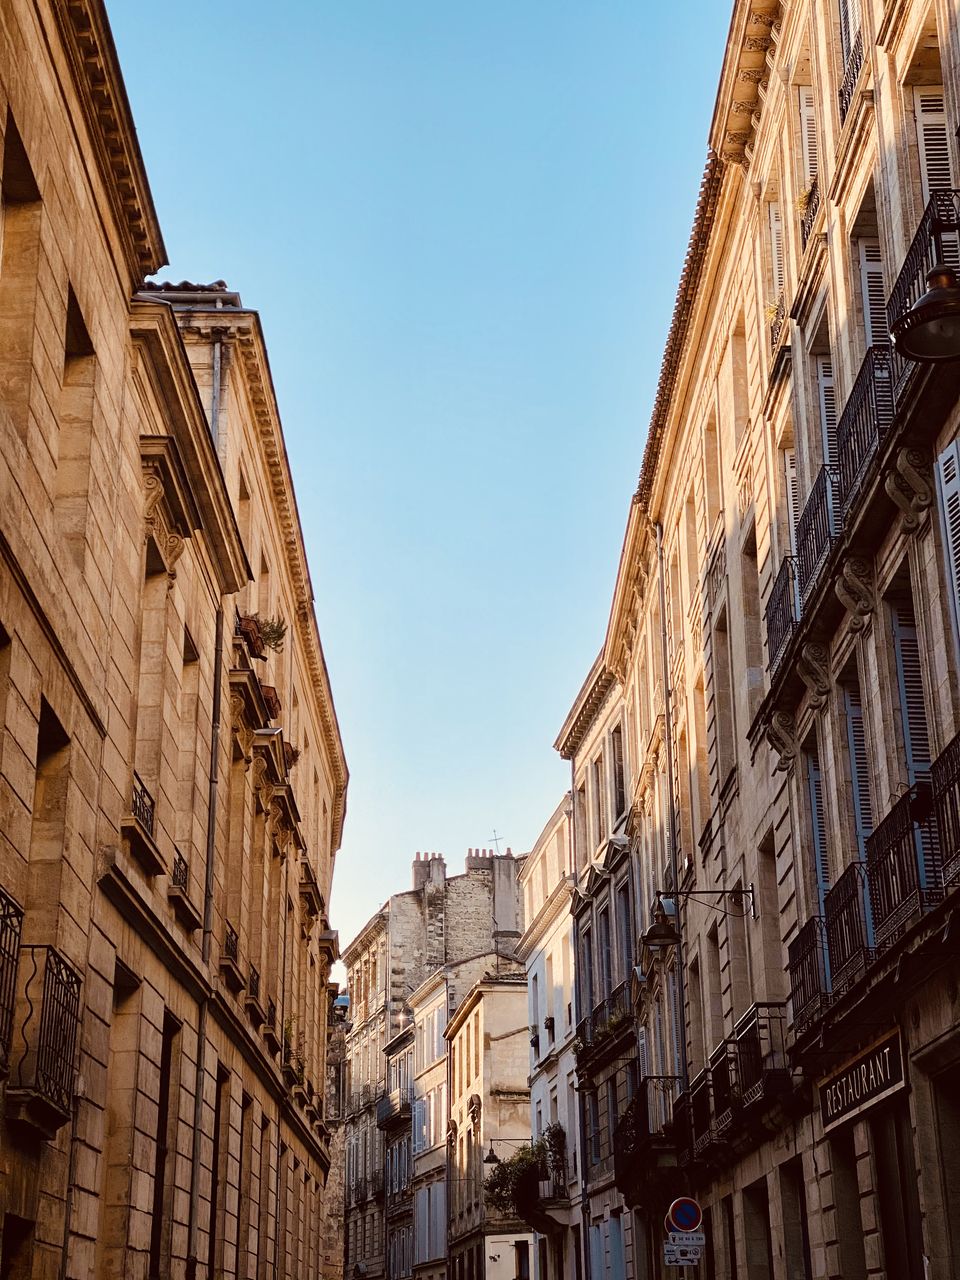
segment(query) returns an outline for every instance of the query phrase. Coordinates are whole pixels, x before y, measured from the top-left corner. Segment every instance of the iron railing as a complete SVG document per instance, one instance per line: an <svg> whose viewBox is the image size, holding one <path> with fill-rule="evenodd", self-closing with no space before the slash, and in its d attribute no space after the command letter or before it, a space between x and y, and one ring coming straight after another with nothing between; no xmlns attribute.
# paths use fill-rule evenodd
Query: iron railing
<svg viewBox="0 0 960 1280"><path fill-rule="evenodd" d="M802 246L805 250L811 233L814 221L819 210L821 202L821 194L817 177L815 175L807 192L801 220L801 232Z"/></svg>
<svg viewBox="0 0 960 1280"><path fill-rule="evenodd" d="M171 873L171 883L173 887L186 893L188 885L189 867L187 861L179 849L175 850Z"/></svg>
<svg viewBox="0 0 960 1280"><path fill-rule="evenodd" d="M247 989L248 994L252 999L259 1000L260 990L260 975L258 970L255 966L251 964L249 970Z"/></svg>
<svg viewBox="0 0 960 1280"><path fill-rule="evenodd" d="M690 1087L690 1110L693 1139L693 1154L698 1157L711 1144L713 1137L711 1122L712 1113L710 1075L709 1070L703 1070L692 1080Z"/></svg>
<svg viewBox="0 0 960 1280"><path fill-rule="evenodd" d="M69 1117L72 1108L75 1079L75 1062L79 1025L81 979L70 963L54 948L36 945L23 947L25 974L22 1001L27 1013L18 1034L24 1046L22 1055L13 1067L10 1089L32 1094L59 1113L61 1123ZM33 1030L38 1011L35 1004L39 998L39 1023ZM36 985L40 979L42 966L42 988L37 992Z"/></svg>
<svg viewBox="0 0 960 1280"><path fill-rule="evenodd" d="M225 927L225 933L223 953L225 958L237 964L239 953L239 941L237 931L231 924L227 923Z"/></svg>
<svg viewBox="0 0 960 1280"><path fill-rule="evenodd" d="M829 1002L831 987L829 962L825 939L824 920L820 917L811 917L800 929L788 948L788 972L790 983L790 1001L794 1030L799 1031L822 1013Z"/></svg>
<svg viewBox="0 0 960 1280"><path fill-rule="evenodd" d="M837 433L838 466L837 497L840 509L846 515L893 421L893 377L889 344L873 344L868 350L838 422Z"/></svg>
<svg viewBox="0 0 960 1280"><path fill-rule="evenodd" d="M839 91L839 106L841 125L845 121L853 99L853 95L862 69L864 57L862 31L858 30L847 58L843 77Z"/></svg>
<svg viewBox="0 0 960 1280"><path fill-rule="evenodd" d="M735 1110L739 1100L739 1089L736 1048L735 1042L723 1041L710 1056L709 1066L713 1103L713 1126L717 1137L721 1137L732 1126Z"/></svg>
<svg viewBox="0 0 960 1280"><path fill-rule="evenodd" d="M797 523L796 534L798 582L801 600L806 601L818 582L820 573L828 557L832 545L840 530L834 498L834 472L832 468L822 467L812 487Z"/></svg>
<svg viewBox="0 0 960 1280"><path fill-rule="evenodd" d="M0 887L0 1072L7 1070L9 1045L16 999L16 984L24 910Z"/></svg>
<svg viewBox="0 0 960 1280"><path fill-rule="evenodd" d="M945 262L953 267L958 265L958 232L960 228L960 190L946 189L932 193L887 303L888 326L892 332L895 324L919 299L926 290L926 277L935 265ZM894 352L892 357L895 401L899 404L908 389L917 365Z"/></svg>
<svg viewBox="0 0 960 1280"><path fill-rule="evenodd" d="M771 350L775 352L779 343L786 321L786 306L784 293L782 289L774 306L772 317L770 321L770 328Z"/></svg>
<svg viewBox="0 0 960 1280"><path fill-rule="evenodd" d="M274 998L268 998L264 1022L265 1029L275 1031L277 1023L277 1007Z"/></svg>
<svg viewBox="0 0 960 1280"><path fill-rule="evenodd" d="M921 782L902 796L866 842L868 880L877 950L882 951L896 941L915 917L937 905L943 899L939 836L936 825L931 819L932 791L929 783Z"/></svg>
<svg viewBox="0 0 960 1280"><path fill-rule="evenodd" d="M131 805L131 813L151 838L154 834L155 812L155 802L140 776L135 770L133 777L133 783Z"/></svg>
<svg viewBox="0 0 960 1280"><path fill-rule="evenodd" d="M873 933L865 862L855 861L848 866L825 896L824 911L833 995L838 996L861 977L874 958Z"/></svg>
<svg viewBox="0 0 960 1280"><path fill-rule="evenodd" d="M376 1119L378 1127L383 1127L391 1122L394 1118L399 1118L405 1114L409 1115L412 1101L412 1090L408 1087L401 1087L393 1090L380 1099L377 1105Z"/></svg>
<svg viewBox="0 0 960 1280"><path fill-rule="evenodd" d="M776 670L800 617L796 575L796 560L789 556L784 558L772 588L765 610L765 616L769 670L772 674Z"/></svg>
<svg viewBox="0 0 960 1280"><path fill-rule="evenodd" d="M779 1089L789 1078L785 1042L786 1006L779 1002L760 1002L754 1004L736 1024L734 1036L736 1051L736 1074L740 1101L745 1109Z"/></svg>
<svg viewBox="0 0 960 1280"><path fill-rule="evenodd" d="M939 836L942 861L942 876L944 885L949 886L960 876L960 733L945 748L932 765L931 776L934 808Z"/></svg>

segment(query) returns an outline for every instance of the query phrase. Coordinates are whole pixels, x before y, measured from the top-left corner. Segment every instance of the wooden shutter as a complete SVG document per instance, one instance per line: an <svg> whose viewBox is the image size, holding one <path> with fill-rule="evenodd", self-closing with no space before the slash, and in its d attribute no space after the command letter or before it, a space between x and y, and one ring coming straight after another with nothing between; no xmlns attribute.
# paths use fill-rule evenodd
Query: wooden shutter
<svg viewBox="0 0 960 1280"><path fill-rule="evenodd" d="M886 320L886 292L884 282L881 249L879 239L863 239L858 241L861 284L866 343L868 347L877 343L889 343L889 333Z"/></svg>
<svg viewBox="0 0 960 1280"><path fill-rule="evenodd" d="M816 367L824 463L828 466L836 466L838 458L837 435L837 405L831 357L819 354L816 358Z"/></svg>
<svg viewBox="0 0 960 1280"><path fill-rule="evenodd" d="M891 611L891 615L897 673L900 711L908 776L911 785L928 776L931 759L924 700L922 672L918 632L911 597L907 595L900 598Z"/></svg>
<svg viewBox="0 0 960 1280"><path fill-rule="evenodd" d="M861 859L865 858L865 842L873 830L873 816L869 777L869 767L862 702L859 684L852 682L843 687L854 814L859 855Z"/></svg>
<svg viewBox="0 0 960 1280"><path fill-rule="evenodd" d="M924 203L928 202L932 192L952 188L952 180L948 136L943 86L916 86L914 90L914 103Z"/></svg>
<svg viewBox="0 0 960 1280"><path fill-rule="evenodd" d="M955 641L960 647L960 443L954 441L940 455L937 461L937 471L942 530L948 580L950 587L950 599Z"/></svg>
<svg viewBox="0 0 960 1280"><path fill-rule="evenodd" d="M803 166L803 180L805 189L811 187L818 172L818 150L813 89L808 86L799 86L799 105L801 129L801 146Z"/></svg>
<svg viewBox="0 0 960 1280"><path fill-rule="evenodd" d="M784 474L784 487L791 555L796 555L796 529L801 507L800 500L798 472L795 449L783 450Z"/></svg>
<svg viewBox="0 0 960 1280"><path fill-rule="evenodd" d="M768 207L771 253L772 273L775 299L779 299L780 295L784 292L785 282L783 231L779 204L775 202L769 202Z"/></svg>
<svg viewBox="0 0 960 1280"><path fill-rule="evenodd" d="M814 748L806 752L807 774L811 824L813 838L814 872L817 890L818 915L823 916L825 895L830 886L830 872L827 845L825 813L822 780L818 750Z"/></svg>
<svg viewBox="0 0 960 1280"><path fill-rule="evenodd" d="M647 1047L647 1032L645 1027L641 1027L638 1032L638 1059L641 1078L645 1078L650 1073L648 1070Z"/></svg>

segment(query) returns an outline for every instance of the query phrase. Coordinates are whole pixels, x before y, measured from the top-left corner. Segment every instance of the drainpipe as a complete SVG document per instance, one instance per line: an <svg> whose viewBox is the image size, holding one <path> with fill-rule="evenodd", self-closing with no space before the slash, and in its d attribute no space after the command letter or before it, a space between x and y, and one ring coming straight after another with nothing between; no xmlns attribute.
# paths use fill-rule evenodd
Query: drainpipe
<svg viewBox="0 0 960 1280"><path fill-rule="evenodd" d="M678 939L676 954L676 974L679 1014L677 1018L680 1047L680 1075L683 1090L688 1088L685 984L682 923L679 895L679 870L677 852L677 807L674 776L672 735L672 693L670 681L666 621L666 597L662 526L658 521L655 525L659 576L659 597L661 632L661 652L663 677L665 730L664 736L669 800L669 830L671 851L670 862L675 904L675 917Z"/></svg>
<svg viewBox="0 0 960 1280"><path fill-rule="evenodd" d="M208 778L208 823L205 851L205 872L202 947L201 954L204 967L209 963L212 939L215 868L216 823L219 781L219 754L221 718L224 612L222 602L217 607L215 631L215 658L211 723L211 743ZM197 1253L197 1210L202 1132L203 1087L209 995L202 995L198 1002L197 1051L191 1162L186 1280L195 1280L199 1261ZM214 345L214 372L210 427L213 440L217 440L220 404L221 341L217 339Z"/></svg>

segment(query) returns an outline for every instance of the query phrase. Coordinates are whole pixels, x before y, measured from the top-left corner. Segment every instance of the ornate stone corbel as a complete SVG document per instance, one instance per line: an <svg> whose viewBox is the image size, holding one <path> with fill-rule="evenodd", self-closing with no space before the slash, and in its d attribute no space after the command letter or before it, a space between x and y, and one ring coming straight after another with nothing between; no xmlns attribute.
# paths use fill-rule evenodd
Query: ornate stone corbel
<svg viewBox="0 0 960 1280"><path fill-rule="evenodd" d="M852 630L861 630L875 607L872 569L869 561L859 557L849 557L843 562L839 576L834 583L834 590L837 597L851 617L850 626Z"/></svg>
<svg viewBox="0 0 960 1280"><path fill-rule="evenodd" d="M475 1127L479 1126L482 1113L482 1101L479 1095L473 1093L468 1100L467 1109L471 1122Z"/></svg>
<svg viewBox="0 0 960 1280"><path fill-rule="evenodd" d="M829 653L825 645L811 641L803 645L799 656L798 673L810 692L811 705L816 709L824 705L830 690Z"/></svg>
<svg viewBox="0 0 960 1280"><path fill-rule="evenodd" d="M915 530L932 501L932 487L928 479L928 465L926 455L919 449L906 447L899 450L894 461L894 469L885 476L884 485L886 492L901 512L901 527L906 533Z"/></svg>
<svg viewBox="0 0 960 1280"><path fill-rule="evenodd" d="M274 804L273 799L275 788L267 779L268 760L264 755L256 754L253 760L253 783L261 808L268 816L273 816L275 809L278 816L282 811Z"/></svg>
<svg viewBox="0 0 960 1280"><path fill-rule="evenodd" d="M767 726L766 734L769 744L780 758L775 771L785 771L793 765L798 752L798 747L794 717L786 712L777 711L773 714Z"/></svg>

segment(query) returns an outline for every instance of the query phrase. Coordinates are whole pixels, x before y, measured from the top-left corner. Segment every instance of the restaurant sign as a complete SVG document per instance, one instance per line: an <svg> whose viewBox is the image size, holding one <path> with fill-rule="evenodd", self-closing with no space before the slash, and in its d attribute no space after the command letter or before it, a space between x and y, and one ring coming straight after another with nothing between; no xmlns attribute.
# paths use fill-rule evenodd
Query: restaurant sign
<svg viewBox="0 0 960 1280"><path fill-rule="evenodd" d="M829 1130L891 1094L904 1085L905 1077L900 1029L862 1052L818 1085L823 1131Z"/></svg>

